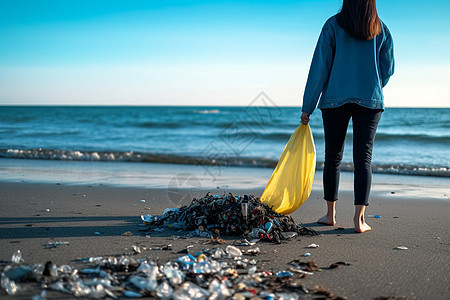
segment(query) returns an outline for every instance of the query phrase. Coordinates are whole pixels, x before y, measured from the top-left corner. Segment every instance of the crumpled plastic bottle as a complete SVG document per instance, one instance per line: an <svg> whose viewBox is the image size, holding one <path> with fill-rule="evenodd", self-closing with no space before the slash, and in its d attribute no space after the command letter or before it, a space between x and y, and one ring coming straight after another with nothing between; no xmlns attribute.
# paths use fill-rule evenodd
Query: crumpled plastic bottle
<svg viewBox="0 0 450 300"><path fill-rule="evenodd" d="M178 263L179 263L183 270L188 270L192 268L195 261L195 259L192 255L188 254L180 257L175 261Z"/></svg>
<svg viewBox="0 0 450 300"><path fill-rule="evenodd" d="M72 268L71 266L67 265L61 265L58 270L59 273L71 274L73 269Z"/></svg>
<svg viewBox="0 0 450 300"><path fill-rule="evenodd" d="M212 250L211 251L211 257L215 259L221 259L223 255L225 255L226 254L224 250L220 248L216 248Z"/></svg>
<svg viewBox="0 0 450 300"><path fill-rule="evenodd" d="M149 261L147 262L142 262L139 266L137 270L137 272L143 273L147 274L148 277L153 279L156 280L159 273L158 267L153 261Z"/></svg>
<svg viewBox="0 0 450 300"><path fill-rule="evenodd" d="M173 293L173 289L169 284L167 281L164 281L157 287L156 292L157 296L163 299L163 300L170 299L171 299Z"/></svg>
<svg viewBox="0 0 450 300"><path fill-rule="evenodd" d="M210 261L203 260L195 262L194 263L192 267L192 271L197 274L203 274L214 273L219 272L221 268L221 264L216 261L212 260Z"/></svg>
<svg viewBox="0 0 450 300"><path fill-rule="evenodd" d="M169 262L165 264L163 268L163 272L167 279L169 279L171 285L173 286L177 286L179 285L183 282L185 278L185 274L178 269L173 268L172 264L173 263Z"/></svg>
<svg viewBox="0 0 450 300"><path fill-rule="evenodd" d="M229 298L232 294L230 290L227 287L225 283L221 282L217 279L215 279L210 283L209 288L210 295L208 299L213 300L220 300Z"/></svg>
<svg viewBox="0 0 450 300"><path fill-rule="evenodd" d="M1 287L5 290L8 295L15 295L18 290L18 288L14 281L9 279L4 273L2 273L0 279L0 283Z"/></svg>
<svg viewBox="0 0 450 300"><path fill-rule="evenodd" d="M198 300L207 299L209 296L209 292L206 290L189 281L186 281L176 290L172 297L175 300L182 300L191 299Z"/></svg>
<svg viewBox="0 0 450 300"><path fill-rule="evenodd" d="M250 267L248 271L248 275L252 276L256 273L257 267L255 266L251 266L253 267Z"/></svg>
<svg viewBox="0 0 450 300"><path fill-rule="evenodd" d="M157 280L149 277L144 277L137 275L133 275L129 277L128 282L129 283L133 285L140 290L149 291L155 291L158 285L158 284Z"/></svg>
<svg viewBox="0 0 450 300"><path fill-rule="evenodd" d="M67 283L65 284L60 278L60 280L53 282L49 287L50 289L64 293L71 293L70 287L69 287ZM79 293L81 292L81 288L76 288L74 284L75 289L74 291L76 296L78 296L80 295L76 293L78 292ZM85 293L83 293L79 296L84 295L85 295Z"/></svg>

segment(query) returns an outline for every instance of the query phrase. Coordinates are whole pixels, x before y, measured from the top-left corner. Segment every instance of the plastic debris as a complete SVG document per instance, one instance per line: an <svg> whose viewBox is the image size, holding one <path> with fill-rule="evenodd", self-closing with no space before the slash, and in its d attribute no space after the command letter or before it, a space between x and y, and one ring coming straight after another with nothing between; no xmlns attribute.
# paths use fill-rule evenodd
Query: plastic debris
<svg viewBox="0 0 450 300"><path fill-rule="evenodd" d="M147 200L144 199L140 200L140 202L145 203L146 201Z"/></svg>
<svg viewBox="0 0 450 300"><path fill-rule="evenodd" d="M299 235L314 235L318 234L314 230L303 227L296 223L291 216L286 216L273 211L268 205L261 203L260 199L252 195L234 196L231 193L222 195L214 195L208 193L203 197L198 199L194 198L189 206L184 206L177 208L169 208L165 210L161 216L140 216L145 224L149 225L148 229L142 231L161 231L161 226L165 226L177 230L185 230L192 231L191 236L196 236L208 238L217 239L219 235L234 236L241 235L252 239L265 240L271 242L279 243L283 240L293 238Z"/></svg>
<svg viewBox="0 0 450 300"><path fill-rule="evenodd" d="M54 242L50 242L45 245L46 250L47 249L50 249L58 247L60 245L67 245L70 243L68 242L61 242L58 241Z"/></svg>
<svg viewBox="0 0 450 300"><path fill-rule="evenodd" d="M163 281L157 288L156 290L156 294L159 298L166 299L170 299L173 293L173 289L169 284L167 281Z"/></svg>
<svg viewBox="0 0 450 300"><path fill-rule="evenodd" d="M141 298L142 296L141 294L136 292L130 291L124 291L123 296L129 298Z"/></svg>
<svg viewBox="0 0 450 300"><path fill-rule="evenodd" d="M301 256L306 257L307 257L311 256L311 253L305 253Z"/></svg>
<svg viewBox="0 0 450 300"><path fill-rule="evenodd" d="M9 295L15 295L18 290L18 288L14 281L9 279L6 275L2 273L1 276L0 281L0 285L3 290Z"/></svg>
<svg viewBox="0 0 450 300"><path fill-rule="evenodd" d="M244 253L251 255L256 255L260 253L260 248L258 247L254 248L253 248L246 250L246 252Z"/></svg>
<svg viewBox="0 0 450 300"><path fill-rule="evenodd" d="M12 262L17 264L22 262L23 261L22 256L22 254L20 250L18 250L12 255L11 260Z"/></svg>
<svg viewBox="0 0 450 300"><path fill-rule="evenodd" d="M290 239L295 237L299 235L298 234L297 232L283 232L281 233L284 239Z"/></svg>
<svg viewBox="0 0 450 300"><path fill-rule="evenodd" d="M276 276L277 277L290 277L294 274L292 272L288 271L281 271L277 273Z"/></svg>
<svg viewBox="0 0 450 300"><path fill-rule="evenodd" d="M129 231L123 233L120 235L125 236L129 236L133 234Z"/></svg>
<svg viewBox="0 0 450 300"><path fill-rule="evenodd" d="M159 246L148 249L142 246L132 245L129 249L133 251L125 255L88 257L77 259L78 264L86 264L86 267L78 269L68 265L59 266L49 260L46 264L29 265L23 263L21 251L15 253L14 263L7 262L0 266L1 288L7 295L19 295L24 289L15 282L33 282L34 287L40 286L45 291L32 297L33 300L46 300L46 290L56 291L83 299L111 299L134 298L187 299L301 299L300 293L305 294L309 292L298 279L320 270L313 261L305 262L293 261L289 269L274 273L264 269L264 263L257 260L261 250L257 247L253 247L260 239L255 239L245 239L226 246L220 244L212 248L193 251L194 245L185 246L186 253L166 262L155 262L146 257L138 258L145 250L156 249L172 249L172 245ZM281 228L284 221L275 217L279 224L272 222L272 234ZM255 208L248 204L248 223ZM265 226L269 221L261 217L262 230L266 230ZM208 228L208 224L202 224L212 234L217 234L212 227ZM297 233L295 230L280 233ZM246 244L244 248L237 248L242 244Z"/></svg>
<svg viewBox="0 0 450 300"><path fill-rule="evenodd" d="M409 249L405 246L399 246L394 248L396 250L407 250Z"/></svg>
<svg viewBox="0 0 450 300"><path fill-rule="evenodd" d="M142 221L143 219L144 224L146 224L152 222L152 216L149 214L145 215L146 216L142 215L141 216Z"/></svg>
<svg viewBox="0 0 450 300"><path fill-rule="evenodd" d="M368 218L381 218L381 215L367 215Z"/></svg>
<svg viewBox="0 0 450 300"><path fill-rule="evenodd" d="M311 244L306 247L309 248L317 248L320 246L314 243Z"/></svg>
<svg viewBox="0 0 450 300"><path fill-rule="evenodd" d="M242 256L242 254L241 250L236 247L230 245L226 247L226 253L233 257L237 257Z"/></svg>
<svg viewBox="0 0 450 300"><path fill-rule="evenodd" d="M8 272L1 272L1 288L9 295L18 295L23 289L18 286L12 278L22 281L37 282L45 289L72 295L79 298L110 299L147 297L166 299L242 299L250 298L271 299L290 299L299 298L298 292L309 293L299 280L300 276L310 275L312 271L320 270L314 262L299 262L295 267L277 272L275 275L258 267L255 259L250 260L242 256L233 256L229 254L235 251L239 255L238 248L230 245L227 251L219 247L200 251L195 256L188 254L160 265L146 258L135 260L131 257L122 255L105 257L94 257L79 259L79 263L89 263L89 267L79 270L67 265L57 266L49 260L44 266L38 265L12 264L6 267ZM46 299L46 292L32 297L33 300L42 300ZM251 248L244 253L258 252L260 248ZM277 292L273 294L268 290Z"/></svg>
<svg viewBox="0 0 450 300"><path fill-rule="evenodd" d="M142 251L140 247L136 245L134 245L133 244L132 249L136 255L137 254L138 254L142 252Z"/></svg>
<svg viewBox="0 0 450 300"><path fill-rule="evenodd" d="M32 271L32 267L28 266L19 265L8 269L3 273L11 280L14 281L22 281L24 280L31 275Z"/></svg>

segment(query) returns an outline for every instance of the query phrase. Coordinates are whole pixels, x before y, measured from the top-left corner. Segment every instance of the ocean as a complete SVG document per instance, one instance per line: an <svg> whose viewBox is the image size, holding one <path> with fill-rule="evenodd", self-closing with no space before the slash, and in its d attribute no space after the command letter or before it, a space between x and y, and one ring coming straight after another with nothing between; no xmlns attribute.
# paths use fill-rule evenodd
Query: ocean
<svg viewBox="0 0 450 300"><path fill-rule="evenodd" d="M274 168L289 138L299 124L300 108L268 106L250 107L203 107L153 106L137 107L131 106L119 107L73 106L1 106L0 111L0 166L5 159L75 161L94 162L102 161L171 164ZM450 177L450 108L388 108L383 112L377 133L373 155L373 173ZM310 123L316 147L318 169L322 169L324 156L323 128L320 109L312 114ZM346 142L342 169L349 172L352 168L352 132L350 124Z"/></svg>

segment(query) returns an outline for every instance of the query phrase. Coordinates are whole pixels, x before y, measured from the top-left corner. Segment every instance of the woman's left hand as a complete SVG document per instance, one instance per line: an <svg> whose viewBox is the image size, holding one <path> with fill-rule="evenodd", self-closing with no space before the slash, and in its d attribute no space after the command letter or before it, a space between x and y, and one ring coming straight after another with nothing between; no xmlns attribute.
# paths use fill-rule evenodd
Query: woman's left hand
<svg viewBox="0 0 450 300"><path fill-rule="evenodd" d="M307 125L309 123L310 119L310 114L303 112L302 111L301 119L301 123L305 125Z"/></svg>

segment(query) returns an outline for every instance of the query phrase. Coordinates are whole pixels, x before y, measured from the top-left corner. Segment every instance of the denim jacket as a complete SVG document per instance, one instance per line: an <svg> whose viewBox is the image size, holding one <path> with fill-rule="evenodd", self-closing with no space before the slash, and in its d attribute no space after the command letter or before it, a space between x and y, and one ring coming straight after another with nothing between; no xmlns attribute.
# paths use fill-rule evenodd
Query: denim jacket
<svg viewBox="0 0 450 300"><path fill-rule="evenodd" d="M358 104L364 107L376 109L384 109L384 99L382 89L387 83L394 70L393 41L387 26L381 21L381 32L371 40L361 40L353 37L338 25L336 15L327 20L323 27L316 46L309 73L304 93L302 111L311 114L314 110L320 97L318 108L322 109L338 107L349 102Z"/></svg>

